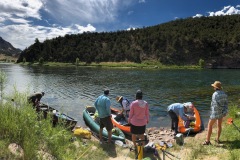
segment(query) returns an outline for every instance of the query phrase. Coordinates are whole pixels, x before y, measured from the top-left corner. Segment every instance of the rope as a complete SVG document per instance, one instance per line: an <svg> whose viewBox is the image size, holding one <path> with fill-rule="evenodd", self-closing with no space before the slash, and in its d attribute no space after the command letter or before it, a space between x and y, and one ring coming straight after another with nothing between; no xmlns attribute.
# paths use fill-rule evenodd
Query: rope
<svg viewBox="0 0 240 160"><path fill-rule="evenodd" d="M79 160L91 147L95 144L93 144L88 148L87 148L83 154L76 160Z"/></svg>

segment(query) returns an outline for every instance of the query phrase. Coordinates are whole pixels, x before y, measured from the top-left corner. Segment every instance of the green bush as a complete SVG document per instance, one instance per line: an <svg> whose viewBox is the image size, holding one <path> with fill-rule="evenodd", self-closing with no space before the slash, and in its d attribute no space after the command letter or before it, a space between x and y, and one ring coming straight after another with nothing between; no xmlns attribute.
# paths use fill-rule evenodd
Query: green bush
<svg viewBox="0 0 240 160"><path fill-rule="evenodd" d="M205 61L203 59L199 59L199 66L202 68L204 68L205 64Z"/></svg>

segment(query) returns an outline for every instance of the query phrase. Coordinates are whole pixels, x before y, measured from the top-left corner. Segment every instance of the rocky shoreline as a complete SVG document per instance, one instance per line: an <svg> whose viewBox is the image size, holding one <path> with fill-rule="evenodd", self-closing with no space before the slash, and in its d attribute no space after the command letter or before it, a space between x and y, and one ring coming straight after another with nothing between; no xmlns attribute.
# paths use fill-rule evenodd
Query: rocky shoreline
<svg viewBox="0 0 240 160"><path fill-rule="evenodd" d="M164 128L163 127L161 128L151 127L153 128L148 128L146 131L147 136L149 140L149 142L151 142L158 143L162 141L167 143L171 143L175 142L174 136L174 132L170 129Z"/></svg>

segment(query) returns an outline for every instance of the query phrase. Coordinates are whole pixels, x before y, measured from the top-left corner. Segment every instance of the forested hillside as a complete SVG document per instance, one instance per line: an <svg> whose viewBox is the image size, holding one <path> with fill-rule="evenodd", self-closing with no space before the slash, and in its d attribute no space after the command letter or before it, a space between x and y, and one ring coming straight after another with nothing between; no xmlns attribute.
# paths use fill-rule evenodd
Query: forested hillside
<svg viewBox="0 0 240 160"><path fill-rule="evenodd" d="M41 61L45 62L49 61L54 62L75 62L77 58L81 61L88 63L95 62L105 62L109 61L114 62L128 61L140 63L145 60L156 60L163 64L190 65L197 65L200 59L204 60L208 66L217 67L240 68L240 15L233 15L229 16L207 17L196 18L180 19L155 26L127 31L106 32L98 33L87 33L72 35L67 35L63 37L59 37L52 39L46 40L42 43L36 39L34 44L25 49L21 54L17 62L34 62Z"/></svg>

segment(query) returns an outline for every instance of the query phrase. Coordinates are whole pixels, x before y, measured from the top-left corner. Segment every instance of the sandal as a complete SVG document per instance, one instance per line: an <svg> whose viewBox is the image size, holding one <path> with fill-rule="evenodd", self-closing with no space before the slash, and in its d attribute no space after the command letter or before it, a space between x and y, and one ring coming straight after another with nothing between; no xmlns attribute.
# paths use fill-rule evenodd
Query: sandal
<svg viewBox="0 0 240 160"><path fill-rule="evenodd" d="M210 141L206 141L201 145L211 145L211 142Z"/></svg>
<svg viewBox="0 0 240 160"><path fill-rule="evenodd" d="M218 145L219 144L222 142L219 140L215 139L215 141Z"/></svg>

